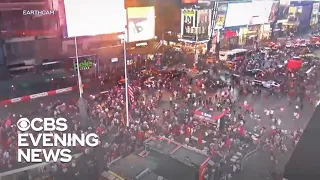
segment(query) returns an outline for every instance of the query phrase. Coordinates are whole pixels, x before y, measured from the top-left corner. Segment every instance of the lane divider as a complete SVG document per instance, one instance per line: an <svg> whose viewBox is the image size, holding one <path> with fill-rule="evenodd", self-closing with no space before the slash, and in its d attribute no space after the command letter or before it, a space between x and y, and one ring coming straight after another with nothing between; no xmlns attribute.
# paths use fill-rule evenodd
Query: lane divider
<svg viewBox="0 0 320 180"><path fill-rule="evenodd" d="M71 87L70 87L59 89L49 91L35 94L20 97L4 100L0 101L0 105L7 105L15 103L27 101L44 97L51 96L59 94L63 94L64 93L78 90L78 86L73 86ZM88 86L85 84L83 84L83 88L85 88Z"/></svg>

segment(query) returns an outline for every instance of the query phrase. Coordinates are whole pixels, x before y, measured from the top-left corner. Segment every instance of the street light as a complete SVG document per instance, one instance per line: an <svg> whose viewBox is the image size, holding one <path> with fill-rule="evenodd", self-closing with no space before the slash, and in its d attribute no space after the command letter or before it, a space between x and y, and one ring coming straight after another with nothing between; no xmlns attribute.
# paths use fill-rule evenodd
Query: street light
<svg viewBox="0 0 320 180"><path fill-rule="evenodd" d="M128 88L128 83L127 66L127 61L126 50L127 34L127 29L124 29L126 30L122 33L124 34L119 35L118 38L122 40L121 41L123 44L123 52L124 60L125 76L125 89L126 105L126 126L129 127L129 105Z"/></svg>
<svg viewBox="0 0 320 180"><path fill-rule="evenodd" d="M76 58L77 68L78 79L79 93L79 97L78 104L80 117L81 121L81 125L83 128L87 128L90 123L89 122L87 111L87 106L85 101L82 95L83 95L83 87L80 73L80 69L78 53L77 41L77 37L76 36L74 37L75 49Z"/></svg>
<svg viewBox="0 0 320 180"><path fill-rule="evenodd" d="M196 65L198 62L198 55L197 51L198 37L198 31L199 27L195 27L195 61L194 65Z"/></svg>
<svg viewBox="0 0 320 180"><path fill-rule="evenodd" d="M74 37L75 49L76 58L77 68L78 81L79 89L79 97L82 98L83 90L81 77L80 72L79 58L78 55L77 39L77 37L76 36Z"/></svg>

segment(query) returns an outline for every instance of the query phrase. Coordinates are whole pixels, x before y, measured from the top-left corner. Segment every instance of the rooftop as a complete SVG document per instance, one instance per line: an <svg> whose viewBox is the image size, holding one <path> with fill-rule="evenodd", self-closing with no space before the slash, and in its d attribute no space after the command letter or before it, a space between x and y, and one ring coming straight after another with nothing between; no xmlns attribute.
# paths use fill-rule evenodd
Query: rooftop
<svg viewBox="0 0 320 180"><path fill-rule="evenodd" d="M134 154L132 154L123 159L120 159L113 164L112 165L110 168L110 170L114 172L120 176L124 178L130 179L134 179L137 176L147 168L151 169L155 169L157 167L157 163L149 160L147 159Z"/></svg>
<svg viewBox="0 0 320 180"><path fill-rule="evenodd" d="M162 153L167 154L171 154L171 152L178 148L179 148L179 144L175 143L176 142L172 142L169 140L165 140L161 138L151 138L145 141L145 145L146 145L154 150L159 152Z"/></svg>
<svg viewBox="0 0 320 180"><path fill-rule="evenodd" d="M174 180L179 179L190 180L194 180L201 165L209 160L209 156L206 155L198 151L182 145L176 142L168 140L167 138L159 137L154 137L145 141L145 149L140 149L134 153L124 158L117 161L110 165L110 170L120 177L127 179L133 179L139 176L139 179L152 180L160 176L164 177L167 180ZM118 178L117 180L122 180Z"/></svg>
<svg viewBox="0 0 320 180"><path fill-rule="evenodd" d="M195 151L184 147L182 145L182 147L178 149L173 153L170 155L174 158L186 164L198 165L196 166L200 167L201 165L201 164L207 161L209 157L208 156Z"/></svg>
<svg viewBox="0 0 320 180"><path fill-rule="evenodd" d="M110 166L110 172L114 174L113 177L117 177L117 180L122 180L121 178L130 180L135 178L139 175L144 171L146 171L146 174L141 175L139 179L151 180L155 179L159 176L166 178L163 180L174 180L179 179L190 180L194 180L197 171L189 166L186 165L176 160L169 156L155 152L149 152L149 154L143 157L138 155L144 150L140 149L142 150L136 152L136 153L132 154L125 158L117 161Z"/></svg>
<svg viewBox="0 0 320 180"><path fill-rule="evenodd" d="M320 108L319 104L314 113L304 131L295 149L292 154L290 159L285 167L284 176L287 180L299 180L303 179L314 180L319 179L320 173L320 158L319 154L320 150L320 141L315 139L320 136Z"/></svg>

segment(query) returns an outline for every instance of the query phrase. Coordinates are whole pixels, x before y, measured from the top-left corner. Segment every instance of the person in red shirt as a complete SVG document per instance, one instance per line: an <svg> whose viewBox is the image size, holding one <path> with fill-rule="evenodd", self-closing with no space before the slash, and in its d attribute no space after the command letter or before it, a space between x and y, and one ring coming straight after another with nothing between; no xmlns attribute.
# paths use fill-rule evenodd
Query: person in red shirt
<svg viewBox="0 0 320 180"><path fill-rule="evenodd" d="M231 140L228 136L225 141L225 145L226 149L230 149L231 141Z"/></svg>
<svg viewBox="0 0 320 180"><path fill-rule="evenodd" d="M245 132L244 128L245 127L241 126L239 128L239 134L240 136L244 136Z"/></svg>

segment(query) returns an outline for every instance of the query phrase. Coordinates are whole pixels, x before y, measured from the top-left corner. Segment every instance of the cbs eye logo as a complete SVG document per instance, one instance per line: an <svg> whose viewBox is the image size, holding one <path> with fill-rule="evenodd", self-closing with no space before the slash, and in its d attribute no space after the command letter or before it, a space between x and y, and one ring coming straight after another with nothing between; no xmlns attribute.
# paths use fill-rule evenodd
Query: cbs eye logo
<svg viewBox="0 0 320 180"><path fill-rule="evenodd" d="M64 118L60 118L56 119L52 118L35 118L31 120L30 120L26 118L20 118L17 123L17 126L19 130L24 132L29 130L30 129L37 132L45 131L47 132L56 130L61 132L66 131L68 127L66 122L68 121ZM40 126L37 126L37 123L40 123Z"/></svg>
<svg viewBox="0 0 320 180"><path fill-rule="evenodd" d="M20 118L17 123L17 126L20 131L25 131L29 130L29 129L31 125L30 126L30 121L26 118Z"/></svg>

